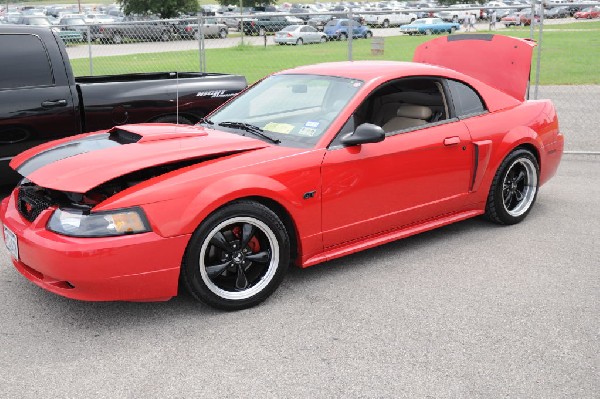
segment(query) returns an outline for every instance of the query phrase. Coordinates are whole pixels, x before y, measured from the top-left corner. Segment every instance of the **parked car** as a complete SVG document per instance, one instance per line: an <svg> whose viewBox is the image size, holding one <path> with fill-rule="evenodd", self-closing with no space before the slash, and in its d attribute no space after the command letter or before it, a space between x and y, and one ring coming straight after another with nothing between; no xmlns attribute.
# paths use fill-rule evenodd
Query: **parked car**
<svg viewBox="0 0 600 399"><path fill-rule="evenodd" d="M66 29L61 29L53 25L46 16L34 15L27 16L22 16L18 19L17 24L22 25L33 26L37 26L49 28L56 32L61 39L66 43L75 42L79 42L83 40L83 35L79 32L74 30Z"/></svg>
<svg viewBox="0 0 600 399"><path fill-rule="evenodd" d="M93 24L100 24L111 23L116 22L115 17L106 14L90 13L89 14L85 14L84 19L86 23Z"/></svg>
<svg viewBox="0 0 600 399"><path fill-rule="evenodd" d="M544 13L544 17L549 19L566 18L570 16L570 14L569 7L565 6L558 6L560 7L555 7L545 11Z"/></svg>
<svg viewBox="0 0 600 399"><path fill-rule="evenodd" d="M88 30L90 33L90 37L93 41L95 38L90 29L82 17L62 17L58 22L59 27L63 31L74 31L78 32L81 36L83 41L87 41Z"/></svg>
<svg viewBox="0 0 600 399"><path fill-rule="evenodd" d="M274 42L281 45L288 44L302 45L312 43L323 43L327 41L327 35L313 27L308 25L290 25L280 31L275 33Z"/></svg>
<svg viewBox="0 0 600 399"><path fill-rule="evenodd" d="M355 20L345 19L334 19L327 23L324 28L324 32L327 36L328 40L347 40L350 34L350 30L352 30L352 38L369 38L373 36L372 31L366 26L361 24Z"/></svg>
<svg viewBox="0 0 600 399"><path fill-rule="evenodd" d="M409 23L417 19L417 15L413 13L394 11L390 9L382 9L386 13L380 14L364 14L363 16L365 25L387 28L391 26L398 26Z"/></svg>
<svg viewBox="0 0 600 399"><path fill-rule="evenodd" d="M228 36L229 30L226 24L218 23L216 18L205 18L202 27L202 32L205 37L216 37L224 39ZM193 39L199 39L200 35L197 23L188 23L184 21L185 25L182 30L179 31L179 35L184 38Z"/></svg>
<svg viewBox="0 0 600 399"><path fill-rule="evenodd" d="M600 6L591 6L593 7L589 7L582 9L582 10L575 13L574 16L575 19L588 19L599 18L600 16Z"/></svg>
<svg viewBox="0 0 600 399"><path fill-rule="evenodd" d="M157 21L131 21L98 25L97 36L101 41L117 44L122 44L125 40L146 41L171 41L175 37L176 31L174 27L169 22L155 20Z"/></svg>
<svg viewBox="0 0 600 399"><path fill-rule="evenodd" d="M439 18L424 18L422 19L418 19L407 25L403 25L400 27L400 31L409 35L422 34L429 35L434 34L438 34L446 32L451 34L460 29L460 24L452 22L446 22Z"/></svg>
<svg viewBox="0 0 600 399"><path fill-rule="evenodd" d="M312 17L307 21L307 25L309 25L315 28L320 31L324 31L324 26L330 21L335 18L334 16L330 15L323 14L319 14Z"/></svg>
<svg viewBox="0 0 600 399"><path fill-rule="evenodd" d="M512 225L524 220L535 204L540 189L557 171L565 144L551 100L525 101L534 44L527 40L498 35L463 35L460 40L444 36L418 46L412 63L381 61L340 62L300 67L269 76L210 115L197 127L153 124L126 125L38 146L12 160L11 165L25 179L0 205L0 229L16 270L40 288L69 298L92 301L135 301L166 300L187 289L193 297L215 307L234 311L256 305L271 295L282 281L291 263L304 268L446 225L482 215L500 225Z"/></svg>
<svg viewBox="0 0 600 399"><path fill-rule="evenodd" d="M262 32L276 32L291 24L284 16L272 15L255 15L253 18L243 19L243 30L244 34L249 35L258 35Z"/></svg>
<svg viewBox="0 0 600 399"><path fill-rule="evenodd" d="M157 73L86 77L74 78L63 44L57 37L62 32L54 32L44 27L33 27L1 25L0 30L0 46L3 58L0 79L0 185L17 183L14 174L9 173L8 161L18 153L43 142L80 133L109 128L117 124L156 121L166 122L195 123L209 112L246 87L246 79L240 76L211 73Z"/></svg>

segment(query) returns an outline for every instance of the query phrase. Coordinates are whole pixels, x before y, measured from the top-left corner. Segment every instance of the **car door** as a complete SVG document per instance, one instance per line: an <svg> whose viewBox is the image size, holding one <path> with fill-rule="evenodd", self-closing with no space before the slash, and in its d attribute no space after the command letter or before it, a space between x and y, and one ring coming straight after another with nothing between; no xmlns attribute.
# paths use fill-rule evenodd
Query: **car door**
<svg viewBox="0 0 600 399"><path fill-rule="evenodd" d="M442 122L430 123L416 128L387 134L383 142L349 147L333 146L326 153L322 167L322 220L324 247L330 247L462 210L467 206L474 161L469 131L463 122L457 118L451 118Z"/></svg>
<svg viewBox="0 0 600 399"><path fill-rule="evenodd" d="M6 56L3 58L0 82L0 184L6 184L8 174L13 174L7 165L12 157L30 147L54 139L78 133L80 132L78 113L71 91L64 65L57 65L53 68L50 61L61 57L57 47L47 49L38 36L29 34L6 33L0 35L0 47Z"/></svg>

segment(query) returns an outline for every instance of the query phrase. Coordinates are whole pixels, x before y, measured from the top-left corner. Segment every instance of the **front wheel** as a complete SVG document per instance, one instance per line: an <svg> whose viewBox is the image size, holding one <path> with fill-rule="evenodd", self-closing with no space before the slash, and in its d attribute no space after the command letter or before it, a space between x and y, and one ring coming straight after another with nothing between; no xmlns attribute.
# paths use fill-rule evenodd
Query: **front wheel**
<svg viewBox="0 0 600 399"><path fill-rule="evenodd" d="M223 39L227 38L228 34L227 30L223 29L222 28L219 32L219 38Z"/></svg>
<svg viewBox="0 0 600 399"><path fill-rule="evenodd" d="M339 36L339 40L344 41L345 41L349 38L348 37L345 33L341 33Z"/></svg>
<svg viewBox="0 0 600 399"><path fill-rule="evenodd" d="M430 29L426 29L425 31L425 35L432 35L432 30Z"/></svg>
<svg viewBox="0 0 600 399"><path fill-rule="evenodd" d="M251 201L237 201L217 210L204 221L193 234L185 253L182 268L182 279L192 296L214 307L226 310L237 310L254 306L265 300L279 285L283 279L288 267L290 258L290 244L286 229L280 218L271 210L264 205Z"/></svg>
<svg viewBox="0 0 600 399"><path fill-rule="evenodd" d="M455 27L451 27L449 31L449 34L454 34L456 32L456 28Z"/></svg>
<svg viewBox="0 0 600 399"><path fill-rule="evenodd" d="M364 36L365 39L368 39L372 37L373 35L371 31L367 31Z"/></svg>
<svg viewBox="0 0 600 399"><path fill-rule="evenodd" d="M322 36L320 39L320 43L325 43L327 42L327 38L326 36Z"/></svg>
<svg viewBox="0 0 600 399"><path fill-rule="evenodd" d="M536 199L539 183L539 166L536 158L529 150L517 149L508 155L503 161L495 175L490 190L486 206L486 216L491 220L499 224L509 225L518 223L524 219L531 209Z"/></svg>

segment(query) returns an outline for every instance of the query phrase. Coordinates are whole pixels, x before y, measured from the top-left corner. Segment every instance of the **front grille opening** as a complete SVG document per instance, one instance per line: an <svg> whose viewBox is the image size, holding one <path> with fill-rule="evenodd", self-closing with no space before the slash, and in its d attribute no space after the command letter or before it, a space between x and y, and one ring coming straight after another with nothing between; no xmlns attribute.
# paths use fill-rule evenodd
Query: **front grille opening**
<svg viewBox="0 0 600 399"><path fill-rule="evenodd" d="M47 209L55 203L40 187L33 185L21 185L18 190L17 207L19 212L24 218L30 222L32 222L46 209Z"/></svg>

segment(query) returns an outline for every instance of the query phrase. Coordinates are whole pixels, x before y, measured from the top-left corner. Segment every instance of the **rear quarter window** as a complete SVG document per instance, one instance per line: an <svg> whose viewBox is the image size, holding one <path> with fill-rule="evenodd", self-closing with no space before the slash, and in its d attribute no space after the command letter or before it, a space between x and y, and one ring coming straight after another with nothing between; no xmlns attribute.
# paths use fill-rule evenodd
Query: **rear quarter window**
<svg viewBox="0 0 600 399"><path fill-rule="evenodd" d="M449 80L447 81L451 96L455 113L457 117L465 117L477 115L487 111L485 105L476 91L469 86L461 82L453 80Z"/></svg>
<svg viewBox="0 0 600 399"><path fill-rule="evenodd" d="M32 35L0 34L0 45L3 55L0 59L0 90L7 89L12 89L24 87L31 87L48 86L53 85L53 77L51 67L46 50L39 37Z"/></svg>

